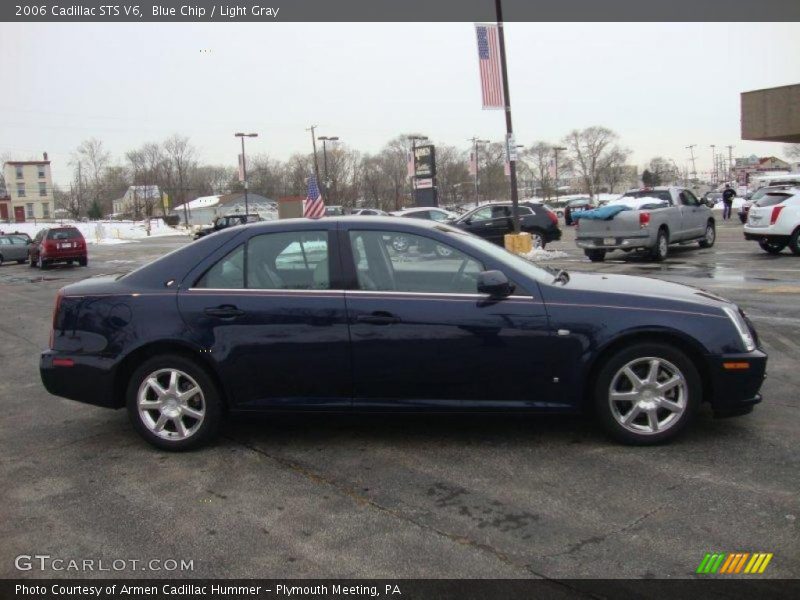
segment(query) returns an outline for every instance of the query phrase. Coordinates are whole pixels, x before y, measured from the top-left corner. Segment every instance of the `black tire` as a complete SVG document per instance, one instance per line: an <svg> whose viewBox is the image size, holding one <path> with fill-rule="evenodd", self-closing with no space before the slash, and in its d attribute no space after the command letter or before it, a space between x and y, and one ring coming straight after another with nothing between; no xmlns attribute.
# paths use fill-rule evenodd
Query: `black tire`
<svg viewBox="0 0 800 600"><path fill-rule="evenodd" d="M739 218L741 223L744 224L747 222L747 218L745 215L741 214L739 214Z"/></svg>
<svg viewBox="0 0 800 600"><path fill-rule="evenodd" d="M602 262L605 260L606 252L605 250L595 250L585 249L584 252L591 262Z"/></svg>
<svg viewBox="0 0 800 600"><path fill-rule="evenodd" d="M789 245L785 242L773 241L763 238L758 242L761 249L770 254L775 255L779 254Z"/></svg>
<svg viewBox="0 0 800 600"><path fill-rule="evenodd" d="M527 232L531 235L532 248L540 247L538 248L544 249L547 243L543 232L539 230L534 229Z"/></svg>
<svg viewBox="0 0 800 600"><path fill-rule="evenodd" d="M16 261L18 262L16 263L21 264L23 264L27 261L24 259L20 259Z"/></svg>
<svg viewBox="0 0 800 600"><path fill-rule="evenodd" d="M88 263L88 259L85 257L78 259L78 264L82 267L86 267Z"/></svg>
<svg viewBox="0 0 800 600"><path fill-rule="evenodd" d="M690 359L682 352L671 345L659 343L640 343L619 351L603 363L595 380L594 409L601 424L608 434L616 440L629 445L653 445L666 442L676 437L693 419L702 398L702 384L697 370ZM649 372L650 359L657 359L661 365L656 372L656 383L659 377L669 377L670 369L675 369L682 378L680 383L665 393L673 396L673 407L682 404L682 412L678 414L657 404L663 400L658 397L647 396L638 403L629 401L616 402L617 409L612 409L611 394L613 384L616 390L627 381L632 383L628 377L621 375L624 367L633 364L634 373L637 377ZM664 418L665 422L660 431L650 432L631 430L650 427L650 409L656 415L655 420L660 424L659 419ZM657 384L644 383L642 395L646 392L657 395L658 391L646 387ZM628 427L622 423L628 416L635 416ZM641 409L642 402L648 409ZM644 371L636 371L642 366ZM655 402L655 408L649 408ZM642 361L638 366L635 361Z"/></svg>
<svg viewBox="0 0 800 600"><path fill-rule="evenodd" d="M192 360L179 354L167 354L151 358L135 369L128 383L126 391L126 405L130 421L135 429L147 442L160 449L171 451L184 451L197 448L211 441L217 434L223 414L223 406L219 391L211 378ZM183 383L194 384L200 388L201 397L194 396L182 404L174 398L175 404L186 406L187 402L193 402L194 410L204 409L204 415L197 428L189 435L181 439L175 419L165 419L166 425L162 427L163 436L169 436L171 428L175 433L175 439L169 439L156 434L145 422L146 418L140 411L137 402L140 390L148 379L157 372L175 370L188 376ZM180 421L187 417L191 429L192 417L179 416ZM158 409L149 412L151 420L155 421L154 414Z"/></svg>
<svg viewBox="0 0 800 600"><path fill-rule="evenodd" d="M800 227L798 227L792 234L790 237L789 244L790 251L796 256L800 255Z"/></svg>
<svg viewBox="0 0 800 600"><path fill-rule="evenodd" d="M37 262L38 269L39 268L42 270L47 270L50 266L48 262L44 260L43 260L40 255Z"/></svg>
<svg viewBox="0 0 800 600"><path fill-rule="evenodd" d="M32 256L29 256L29 265L31 268L35 268L37 266L35 261Z"/></svg>
<svg viewBox="0 0 800 600"><path fill-rule="evenodd" d="M3 259L4 260L2 255L0 253L0 265L1 267L3 263Z"/></svg>
<svg viewBox="0 0 800 600"><path fill-rule="evenodd" d="M655 245L651 250L650 255L652 260L659 262L665 260L668 254L669 237L666 229L662 228L658 231Z"/></svg>
<svg viewBox="0 0 800 600"><path fill-rule="evenodd" d="M713 247L716 239L715 225L713 220L709 220L707 224L704 238L698 243L701 248L708 248Z"/></svg>

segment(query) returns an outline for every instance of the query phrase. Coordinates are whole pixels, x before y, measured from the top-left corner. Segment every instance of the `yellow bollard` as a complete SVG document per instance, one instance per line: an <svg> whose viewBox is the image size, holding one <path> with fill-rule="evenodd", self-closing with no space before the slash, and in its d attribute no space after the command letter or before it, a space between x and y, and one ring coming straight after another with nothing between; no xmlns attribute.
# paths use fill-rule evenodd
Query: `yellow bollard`
<svg viewBox="0 0 800 600"><path fill-rule="evenodd" d="M532 239L530 234L525 232L518 234L506 234L504 237L505 248L509 251L518 254L526 254L532 251Z"/></svg>

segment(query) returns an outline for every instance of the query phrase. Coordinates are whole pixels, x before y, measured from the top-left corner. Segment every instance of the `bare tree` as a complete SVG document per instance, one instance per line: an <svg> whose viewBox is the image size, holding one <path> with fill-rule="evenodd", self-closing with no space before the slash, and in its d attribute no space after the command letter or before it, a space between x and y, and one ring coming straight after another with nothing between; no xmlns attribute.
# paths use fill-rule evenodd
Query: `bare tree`
<svg viewBox="0 0 800 600"><path fill-rule="evenodd" d="M91 202L97 206L101 212L109 212L112 198L103 198L103 179L110 162L110 154L104 149L102 141L95 138L91 138L81 142L73 156L71 161L73 165L79 165L81 184L80 188L81 193L86 192ZM83 204L89 204L88 198Z"/></svg>
<svg viewBox="0 0 800 600"><path fill-rule="evenodd" d="M584 190L593 198L597 192L598 168L602 165L603 159L609 148L618 138L617 134L607 128L600 126L594 126L581 130L574 130L564 138L563 143L567 146L574 169L583 182Z"/></svg>
<svg viewBox="0 0 800 600"><path fill-rule="evenodd" d="M551 161L553 160L553 145L539 140L523 151L523 157L527 159L535 180L541 189L544 197L549 199L554 184L550 170Z"/></svg>
<svg viewBox="0 0 800 600"><path fill-rule="evenodd" d="M800 144L788 144L784 146L784 154L788 159L796 161L800 161Z"/></svg>
<svg viewBox="0 0 800 600"><path fill-rule="evenodd" d="M627 160L631 153L629 149L615 145L608 150L601 158L598 165L598 172L599 180L605 184L606 188L609 193L614 193L616 187L621 184L628 181L630 177L630 167L626 165Z"/></svg>
<svg viewBox="0 0 800 600"><path fill-rule="evenodd" d="M463 195L462 186L471 194L471 179L469 175L466 160L466 153L453 146L443 145L436 145L437 181L439 200L440 204L454 204L459 203Z"/></svg>
<svg viewBox="0 0 800 600"><path fill-rule="evenodd" d="M194 148L189 141L189 137L174 134L164 142L163 146L166 160L165 171L163 178L163 187L173 190L175 195L173 205L183 204L186 198L186 188L191 176L191 172L195 169L197 164ZM166 217L167 208L162 205L162 209Z"/></svg>

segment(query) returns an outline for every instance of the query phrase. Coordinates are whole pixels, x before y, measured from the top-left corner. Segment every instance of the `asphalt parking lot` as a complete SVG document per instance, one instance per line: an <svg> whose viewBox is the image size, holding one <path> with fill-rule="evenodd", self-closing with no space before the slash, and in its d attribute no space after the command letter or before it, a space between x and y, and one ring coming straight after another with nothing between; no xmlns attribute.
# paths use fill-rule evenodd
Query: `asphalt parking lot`
<svg viewBox="0 0 800 600"><path fill-rule="evenodd" d="M90 247L90 267L58 267L43 273L18 264L0 266L0 400L3 406L0 435L0 577L77 576L75 572L16 571L13 560L20 554L46 554L61 558L194 560L192 573L122 571L116 574L137 577L450 577L454 578L691 577L706 552L771 552L775 555L763 577L800 578L800 467L798 394L800 373L800 256L770 256L742 238L740 223L732 221L719 228L717 246L708 250L675 248L666 262L655 264L635 255L610 254L606 262L592 265L574 245L572 229L567 228L564 241L548 246L570 256L546 263L560 268L644 275L702 287L738 302L754 321L770 359L763 403L749 416L717 421L705 412L677 443L653 448L623 447L608 440L588 418L452 416L289 416L230 421L215 446L188 454L164 454L146 445L129 425L124 411L108 411L49 396L38 379L38 351L47 346L54 295L59 287L86 276L133 268L187 242L185 238L161 238L123 245Z"/></svg>

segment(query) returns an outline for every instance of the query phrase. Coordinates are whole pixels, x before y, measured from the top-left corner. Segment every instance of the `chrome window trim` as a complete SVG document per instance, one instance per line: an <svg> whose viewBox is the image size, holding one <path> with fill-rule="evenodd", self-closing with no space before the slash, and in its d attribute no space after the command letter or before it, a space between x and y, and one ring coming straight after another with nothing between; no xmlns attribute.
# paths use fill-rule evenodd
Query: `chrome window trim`
<svg viewBox="0 0 800 600"><path fill-rule="evenodd" d="M446 298L450 297L465 298L490 299L488 294L468 293L417 292L396 291L345 290L341 289L320 290L314 289L289 289L221 288L192 288L186 289L187 292L207 292L235 294L239 293L250 294L294 295L309 294L339 294L393 296L426 297ZM535 300L532 296L513 294L502 299Z"/></svg>

